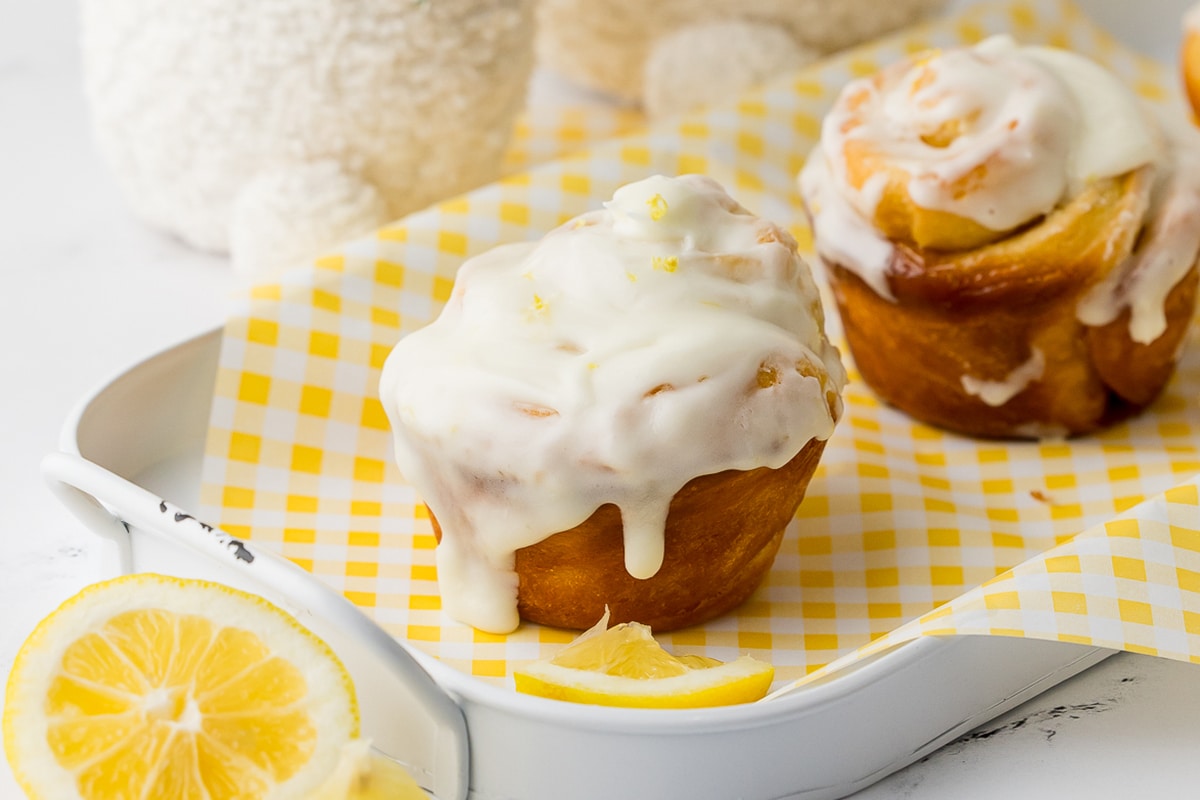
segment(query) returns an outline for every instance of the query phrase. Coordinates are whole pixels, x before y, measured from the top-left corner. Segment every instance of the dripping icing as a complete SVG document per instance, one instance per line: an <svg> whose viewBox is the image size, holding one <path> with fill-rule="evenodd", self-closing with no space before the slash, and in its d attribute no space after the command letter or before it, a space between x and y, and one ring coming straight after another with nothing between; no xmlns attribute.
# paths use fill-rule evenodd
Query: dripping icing
<svg viewBox="0 0 1200 800"><path fill-rule="evenodd" d="M961 385L967 393L977 397L988 406L1001 407L1043 376L1045 368L1045 357L1041 350L1035 347L1031 349L1031 356L1024 362L999 381L988 380L966 375L961 376Z"/></svg>
<svg viewBox="0 0 1200 800"><path fill-rule="evenodd" d="M1077 309L1077 318L1086 325L1101 326L1113 322L1127 307L1130 311L1129 330L1131 340L1145 345L1156 341L1166 330L1165 301L1170 292L1195 264L1200 247L1200 136L1184 121L1164 114L1160 116L1165 143L1164 157L1156 173L1143 233L1134 251L1081 299Z"/></svg>

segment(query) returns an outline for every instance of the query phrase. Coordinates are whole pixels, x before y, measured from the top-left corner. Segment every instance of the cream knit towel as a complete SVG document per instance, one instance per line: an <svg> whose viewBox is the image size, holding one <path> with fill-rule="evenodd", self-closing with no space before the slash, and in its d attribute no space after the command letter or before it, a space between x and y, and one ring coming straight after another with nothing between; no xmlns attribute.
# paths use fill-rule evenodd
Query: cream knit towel
<svg viewBox="0 0 1200 800"><path fill-rule="evenodd" d="M260 277L405 214L496 178L516 115L522 106L532 62L532 0L206 0L202 2L157 2L153 0L91 0L82 4L85 86L99 143L133 209L142 218L200 248L231 253L237 270Z"/></svg>

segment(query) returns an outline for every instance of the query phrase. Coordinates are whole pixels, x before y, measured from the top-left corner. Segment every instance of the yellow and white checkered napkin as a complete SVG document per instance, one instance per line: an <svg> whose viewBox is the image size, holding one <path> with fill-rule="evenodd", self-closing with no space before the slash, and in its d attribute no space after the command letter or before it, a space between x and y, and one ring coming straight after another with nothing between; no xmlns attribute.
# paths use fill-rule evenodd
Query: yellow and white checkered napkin
<svg viewBox="0 0 1200 800"><path fill-rule="evenodd" d="M396 636L474 676L505 683L515 663L545 656L575 634L526 624L509 636L487 635L453 622L440 611L430 525L421 503L392 466L390 432L376 393L380 367L397 338L431 320L447 297L461 260L498 243L532 238L600 203L622 184L655 173L707 172L756 213L788 226L806 248L810 243L794 179L818 133L820 120L843 83L917 50L972 42L992 33L1009 32L1021 40L1068 46L1106 63L1152 101L1169 101L1175 94L1160 67L1125 51L1068 5L1048 0L983 7L826 61L730 104L552 161L408 218L280 280L254 289L234 310L225 332L206 451L202 499L225 529L280 552L344 593ZM1117 553L1096 573L1092 551L1060 554L1051 549L1131 508L1134 521L1152 514L1138 505L1200 470L1200 347L1193 347L1167 392L1149 412L1103 434L1064 443L981 443L933 430L884 407L857 381L846 389L846 411L765 585L738 611L702 626L662 636L667 647L728 660L745 651L774 662L781 680L795 680L902 627L950 601L956 601L920 623L923 629L1042 635L1197 656L1193 610L1196 565L1171 573L1156 543L1153 558ZM575 112L524 130L512 163L523 163L636 124L632 117ZM1123 631L1148 622L1153 638L1131 636ZM1013 576L986 583L1027 560ZM1097 534L1086 541L1119 541Z"/></svg>
<svg viewBox="0 0 1200 800"><path fill-rule="evenodd" d="M1196 476L1110 520L1096 525L1067 542L1029 560L776 691L772 697L831 676L861 660L886 651L921 636L986 635L1011 636L1075 643L1200 663L1200 476Z"/></svg>

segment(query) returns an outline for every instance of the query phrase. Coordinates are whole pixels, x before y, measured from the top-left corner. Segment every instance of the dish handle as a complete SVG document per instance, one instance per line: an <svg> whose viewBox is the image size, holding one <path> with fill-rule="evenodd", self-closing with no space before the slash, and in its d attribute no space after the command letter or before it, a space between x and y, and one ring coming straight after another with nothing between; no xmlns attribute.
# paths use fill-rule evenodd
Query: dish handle
<svg viewBox="0 0 1200 800"><path fill-rule="evenodd" d="M67 453L51 453L42 462L42 473L54 494L93 532L114 545L121 572L152 572L211 580L261 595L288 611L334 649L352 676L358 694L363 733L379 751L405 765L420 784L441 800L461 800L467 796L469 759L467 726L461 708L429 675L406 648L340 594L289 561L206 523L89 460Z"/></svg>

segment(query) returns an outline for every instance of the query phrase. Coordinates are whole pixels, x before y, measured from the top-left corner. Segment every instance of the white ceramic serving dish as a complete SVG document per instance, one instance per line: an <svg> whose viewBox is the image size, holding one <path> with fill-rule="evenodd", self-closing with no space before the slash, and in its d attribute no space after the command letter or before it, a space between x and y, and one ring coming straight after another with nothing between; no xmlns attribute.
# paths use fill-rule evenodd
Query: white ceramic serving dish
<svg viewBox="0 0 1200 800"><path fill-rule="evenodd" d="M336 592L282 558L199 522L184 509L194 508L221 332L213 331L135 365L82 401L63 429L60 453L48 455L42 469L57 495L113 549L114 571L149 571L208 578L258 592L291 611L339 652L355 679L363 714L363 729L379 749L406 764L439 800L519 798L526 800L609 800L614 797L712 799L837 798L853 793L1109 655L1110 650L993 636L916 640L828 680L773 701L746 706L688 711L618 709L575 705L526 696L476 680L392 638Z"/></svg>

